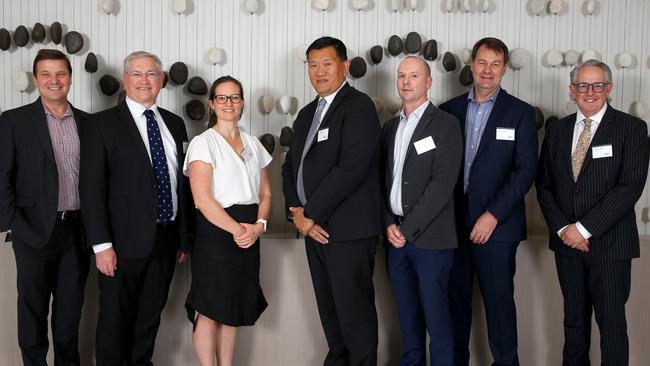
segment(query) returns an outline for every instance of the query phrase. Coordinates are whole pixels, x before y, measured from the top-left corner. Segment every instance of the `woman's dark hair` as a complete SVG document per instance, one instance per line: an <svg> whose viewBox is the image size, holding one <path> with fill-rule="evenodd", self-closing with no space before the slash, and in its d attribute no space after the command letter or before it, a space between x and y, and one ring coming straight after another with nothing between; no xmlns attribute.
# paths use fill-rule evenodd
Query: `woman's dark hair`
<svg viewBox="0 0 650 366"><path fill-rule="evenodd" d="M227 82L231 82L235 84L239 87L240 91L239 93L243 102L244 98L244 92L243 87L240 81L233 77L229 75L225 75L216 79L212 84L209 93L209 100L213 100L216 95L216 89L219 85ZM211 108L207 128L211 128L215 125L217 121L216 116L217 118L215 111Z"/></svg>

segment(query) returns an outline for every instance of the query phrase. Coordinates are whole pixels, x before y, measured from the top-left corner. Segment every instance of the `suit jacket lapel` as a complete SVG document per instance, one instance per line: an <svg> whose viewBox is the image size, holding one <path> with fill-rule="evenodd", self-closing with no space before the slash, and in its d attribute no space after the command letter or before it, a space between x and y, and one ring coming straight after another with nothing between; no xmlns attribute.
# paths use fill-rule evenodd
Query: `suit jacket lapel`
<svg viewBox="0 0 650 366"><path fill-rule="evenodd" d="M565 162L564 167L565 174L569 181L573 181L572 162L572 153L573 133L574 131L576 114L571 115L573 116L568 117L567 122L563 127L562 135L559 148L561 149L559 154L559 158Z"/></svg>
<svg viewBox="0 0 650 366"><path fill-rule="evenodd" d="M40 142L41 147L43 148L49 160L53 163L55 163L55 161L52 143L47 124L47 118L44 109L43 105L39 97L31 106L32 106L31 122Z"/></svg>
<svg viewBox="0 0 650 366"><path fill-rule="evenodd" d="M408 160L414 149L414 142L420 140L421 136L426 129L432 121L432 117L435 110L435 108L430 102L429 104L423 113L410 139L404 161L406 162Z"/></svg>
<svg viewBox="0 0 650 366"><path fill-rule="evenodd" d="M142 159L146 166L152 167L152 163L142 137L138 129L131 113L125 101L119 105L120 118L119 118L125 129L134 146L137 146L138 154L139 159ZM147 170L153 179L153 169L147 169Z"/></svg>
<svg viewBox="0 0 650 366"><path fill-rule="evenodd" d="M351 88L347 82L346 82L336 95L334 99L328 109L325 115L321 121L320 128L318 129L328 126L330 118L347 93Z"/></svg>

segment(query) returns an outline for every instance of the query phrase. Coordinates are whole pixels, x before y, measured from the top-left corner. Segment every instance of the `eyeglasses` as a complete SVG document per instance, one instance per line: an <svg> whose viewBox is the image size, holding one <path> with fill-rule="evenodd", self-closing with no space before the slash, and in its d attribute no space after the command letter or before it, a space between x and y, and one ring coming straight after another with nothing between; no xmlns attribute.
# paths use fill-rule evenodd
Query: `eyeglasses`
<svg viewBox="0 0 650 366"><path fill-rule="evenodd" d="M598 82L594 83L572 83L578 93L584 93L588 92L589 88L590 86L592 90L592 91L596 93L601 93L605 91L607 87L607 86L611 84L610 82Z"/></svg>
<svg viewBox="0 0 650 366"><path fill-rule="evenodd" d="M132 78L136 80L139 80L146 77L149 80L156 80L160 75L160 73L154 72L141 73L139 72L135 72L131 73L127 74Z"/></svg>
<svg viewBox="0 0 650 366"><path fill-rule="evenodd" d="M237 94L234 94L229 96L225 95L217 95L212 99L218 104L225 104L228 99L234 104L238 104L242 102L243 99L241 95Z"/></svg>

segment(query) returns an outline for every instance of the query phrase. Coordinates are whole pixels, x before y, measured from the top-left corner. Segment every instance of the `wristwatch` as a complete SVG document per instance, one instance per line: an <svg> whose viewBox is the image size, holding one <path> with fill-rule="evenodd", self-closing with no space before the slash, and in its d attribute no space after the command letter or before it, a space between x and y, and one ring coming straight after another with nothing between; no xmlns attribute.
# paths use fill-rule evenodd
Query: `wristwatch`
<svg viewBox="0 0 650 366"><path fill-rule="evenodd" d="M263 226L263 232L266 232L267 230L267 221L268 220L264 219L261 218L256 221L256 224L261 223Z"/></svg>

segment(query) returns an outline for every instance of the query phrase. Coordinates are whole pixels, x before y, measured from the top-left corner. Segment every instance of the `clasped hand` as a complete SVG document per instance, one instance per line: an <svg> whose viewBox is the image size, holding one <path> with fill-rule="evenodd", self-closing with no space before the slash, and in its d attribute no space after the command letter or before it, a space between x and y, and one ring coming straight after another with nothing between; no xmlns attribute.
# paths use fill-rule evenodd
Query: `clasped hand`
<svg viewBox="0 0 650 366"><path fill-rule="evenodd" d="M240 231L233 235L234 240L237 245L242 248L248 248L255 243L263 231L263 224L256 224L240 223Z"/></svg>
<svg viewBox="0 0 650 366"><path fill-rule="evenodd" d="M321 226L317 224L312 220L304 216L304 208L300 207L290 207L289 209L293 216L293 221L294 225L298 231L304 236L309 236L314 240L321 244L328 244L329 240L329 235Z"/></svg>

